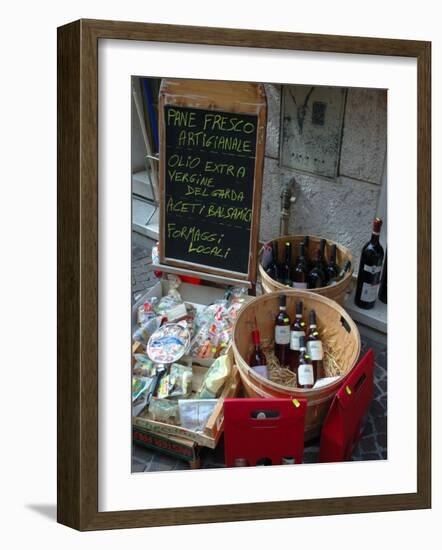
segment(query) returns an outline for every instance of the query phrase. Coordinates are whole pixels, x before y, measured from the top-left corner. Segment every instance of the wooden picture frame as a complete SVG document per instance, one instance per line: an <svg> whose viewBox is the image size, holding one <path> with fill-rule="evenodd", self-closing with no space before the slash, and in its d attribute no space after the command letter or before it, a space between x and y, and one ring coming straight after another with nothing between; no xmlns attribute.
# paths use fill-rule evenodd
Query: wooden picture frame
<svg viewBox="0 0 442 550"><path fill-rule="evenodd" d="M58 397L58 473L58 522L80 530L91 530L247 520L427 508L431 506L431 371L430 367L431 341L431 262L431 195L430 191L431 147L431 88L430 84L431 46L429 42L386 39L197 27L94 20L80 20L58 28ZM148 41L337 53L411 57L417 59L418 83L418 168L417 219L418 227L417 259L418 291L417 314L418 318L417 339L418 372L417 381L417 491L412 493L223 505L107 512L98 512L98 251L98 123L98 43L100 39Z"/></svg>

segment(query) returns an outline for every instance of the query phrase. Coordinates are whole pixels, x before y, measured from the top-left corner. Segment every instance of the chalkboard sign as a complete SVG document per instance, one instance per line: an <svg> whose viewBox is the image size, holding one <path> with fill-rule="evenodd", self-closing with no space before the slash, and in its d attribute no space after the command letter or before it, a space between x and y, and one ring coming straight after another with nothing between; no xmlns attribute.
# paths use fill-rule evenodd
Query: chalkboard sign
<svg viewBox="0 0 442 550"><path fill-rule="evenodd" d="M179 265L197 270L232 275L241 278L248 278L251 274L252 253L258 225L259 211L256 207L259 199L256 195L257 188L260 196L261 173L257 187L256 175L258 136L260 124L258 115L177 105L163 105L162 118L162 135L163 147L160 151L161 172L160 176L162 204L162 262ZM262 170L262 161L257 166Z"/></svg>

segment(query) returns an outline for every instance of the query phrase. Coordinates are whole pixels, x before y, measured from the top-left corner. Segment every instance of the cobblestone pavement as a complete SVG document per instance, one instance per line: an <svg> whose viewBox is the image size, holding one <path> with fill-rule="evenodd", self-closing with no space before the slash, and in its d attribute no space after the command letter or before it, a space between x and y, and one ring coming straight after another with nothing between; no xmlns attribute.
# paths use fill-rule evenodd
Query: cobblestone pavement
<svg viewBox="0 0 442 550"><path fill-rule="evenodd" d="M373 349L375 356L375 369L374 373L375 387L375 395L364 423L363 433L353 453L352 461L387 459L387 347L361 335L361 358L369 348ZM154 274L148 270L151 260L151 247L154 243L134 234L132 245L132 297L133 303L146 290L155 283ZM189 468L188 463L161 453L155 452L137 445L133 445L132 466L132 472L183 470ZM224 467L224 448L222 439L215 450L201 448L201 468L215 468ZM319 441L313 441L304 448L304 463L317 463L319 448Z"/></svg>
<svg viewBox="0 0 442 550"><path fill-rule="evenodd" d="M133 232L132 237L132 303L135 303L138 298L149 288L155 284L156 280L154 273L150 270L151 260L151 252L154 241Z"/></svg>

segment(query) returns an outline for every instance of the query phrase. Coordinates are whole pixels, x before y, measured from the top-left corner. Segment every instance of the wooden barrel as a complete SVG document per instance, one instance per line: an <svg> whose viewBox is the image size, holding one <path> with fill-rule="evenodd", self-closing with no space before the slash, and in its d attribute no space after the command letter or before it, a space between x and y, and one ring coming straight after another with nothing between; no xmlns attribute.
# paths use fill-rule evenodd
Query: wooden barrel
<svg viewBox="0 0 442 550"><path fill-rule="evenodd" d="M336 245L337 249L337 263L341 268L347 260L351 262L350 270L346 273L342 280L335 285L308 290L308 292L325 296L343 305L350 284L352 279L353 269L353 259L352 255L348 249L342 245L331 240L326 240L325 255L327 261L330 255L332 245ZM296 259L299 249L299 245L305 237L304 235L294 235L290 236L283 236L265 244L270 245L276 241L278 245L278 259L284 258L284 244L289 241L292 245L292 254ZM261 278L261 283L263 288L266 293L287 289L287 287L271 278L265 271L261 264L262 250L259 256L259 271ZM321 237L315 236L309 236L309 258L314 258L319 247Z"/></svg>
<svg viewBox="0 0 442 550"><path fill-rule="evenodd" d="M323 421L334 396L344 380L356 364L360 353L360 335L357 327L349 315L339 304L321 295L301 290L287 290L283 292L273 292L257 298L245 306L240 312L236 321L232 338L232 343L236 366L240 374L247 397L278 398L304 398L308 402L305 424L305 441L310 440L319 435ZM282 293L287 296L287 309L290 319L294 319L296 302L302 300L305 315L308 319L308 313L312 308L316 311L318 327L326 350L341 368L341 378L319 389L304 389L285 386L262 377L250 368L247 363L250 352L253 348L251 333L256 324L260 332L262 342L273 342L274 322L279 310L279 297Z"/></svg>

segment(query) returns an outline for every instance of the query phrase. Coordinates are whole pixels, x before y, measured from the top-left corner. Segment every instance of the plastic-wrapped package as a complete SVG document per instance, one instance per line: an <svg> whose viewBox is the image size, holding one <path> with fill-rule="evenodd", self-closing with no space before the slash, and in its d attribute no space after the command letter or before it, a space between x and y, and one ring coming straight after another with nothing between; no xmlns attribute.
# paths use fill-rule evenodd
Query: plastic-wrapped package
<svg viewBox="0 0 442 550"><path fill-rule="evenodd" d="M150 402L148 415L152 420L165 423L177 425L180 423L179 416L179 411L178 402L174 400L152 398L151 402Z"/></svg>
<svg viewBox="0 0 442 550"><path fill-rule="evenodd" d="M216 359L208 370L205 376L201 387L197 395L198 399L209 399L218 397L231 372L231 363L228 356L224 355Z"/></svg>
<svg viewBox="0 0 442 550"><path fill-rule="evenodd" d="M167 311L183 303L183 301L178 289L181 283L180 278L174 275L168 275L167 278L169 285L169 289L166 295L161 298L156 309L157 313L167 317Z"/></svg>
<svg viewBox="0 0 442 550"><path fill-rule="evenodd" d="M132 379L132 412L133 416L138 416L143 410L146 406L150 388L151 388L153 382L153 378L147 377L140 377L134 376Z"/></svg>
<svg viewBox="0 0 442 550"><path fill-rule="evenodd" d="M139 353L135 353L134 358L136 362L133 368L132 372L134 376L145 377L153 377L155 373L155 364L145 354Z"/></svg>
<svg viewBox="0 0 442 550"><path fill-rule="evenodd" d="M143 304L138 307L137 312L137 323L140 327L142 326L152 319L156 317L156 312L155 310L157 306L158 298L154 297L149 300L146 300Z"/></svg>
<svg viewBox="0 0 442 550"><path fill-rule="evenodd" d="M232 330L239 311L245 302L245 297L247 289L240 287L230 287L226 292L223 299L217 301L207 306L199 311L195 319L195 334L191 344L190 352L192 356L204 359L216 358L226 353L228 346L230 343Z"/></svg>
<svg viewBox="0 0 442 550"><path fill-rule="evenodd" d="M182 397L182 398L190 396L192 389L192 378L193 374L191 366L186 366L178 364L173 364L170 368L170 372L161 379L157 394L158 399L164 399L170 397Z"/></svg>
<svg viewBox="0 0 442 550"><path fill-rule="evenodd" d="M203 432L208 420L212 414L218 401L217 399L207 399L201 400L195 399L183 400L178 400L180 421L181 426L187 429L198 432Z"/></svg>
<svg viewBox="0 0 442 550"><path fill-rule="evenodd" d="M157 330L158 326L158 319L154 316L144 323L143 325L138 327L132 336L133 341L139 342L143 345L146 345L151 335Z"/></svg>
<svg viewBox="0 0 442 550"><path fill-rule="evenodd" d="M190 341L190 334L185 324L175 323L166 323L159 328L150 338L147 345L147 353L150 359L157 363L164 364L172 363L178 360L187 352Z"/></svg>

